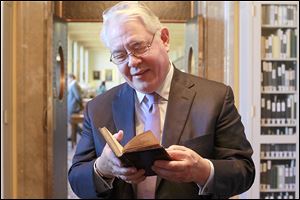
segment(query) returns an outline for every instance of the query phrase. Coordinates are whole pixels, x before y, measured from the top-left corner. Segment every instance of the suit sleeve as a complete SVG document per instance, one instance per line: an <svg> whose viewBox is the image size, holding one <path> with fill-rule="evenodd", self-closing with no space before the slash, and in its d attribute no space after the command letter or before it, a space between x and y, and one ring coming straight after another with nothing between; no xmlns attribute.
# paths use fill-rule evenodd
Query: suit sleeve
<svg viewBox="0 0 300 200"><path fill-rule="evenodd" d="M233 93L230 87L227 87L223 105L216 125L214 154L216 159L215 160L211 160L215 169L214 184L214 192L222 198L229 198L229 197L243 192L250 188L253 183L255 175L255 168L251 157L253 153L252 147L248 141L244 132L244 127L241 121L241 118L234 104L234 98Z"/></svg>
<svg viewBox="0 0 300 200"><path fill-rule="evenodd" d="M94 173L94 163L97 157L94 142L92 131L91 122L89 118L87 110L88 110L88 104L85 110L82 136L77 146L77 148L73 160L72 165L69 170L68 175L69 181L73 191L78 197L83 198L92 198L105 197L109 191L106 184L96 177Z"/></svg>

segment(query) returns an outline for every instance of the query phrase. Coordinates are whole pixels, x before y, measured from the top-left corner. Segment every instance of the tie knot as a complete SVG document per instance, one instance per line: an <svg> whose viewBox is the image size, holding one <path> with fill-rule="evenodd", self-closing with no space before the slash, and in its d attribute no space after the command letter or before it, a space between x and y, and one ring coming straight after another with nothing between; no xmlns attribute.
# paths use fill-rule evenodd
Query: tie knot
<svg viewBox="0 0 300 200"><path fill-rule="evenodd" d="M158 104L160 97L157 93L153 92L154 93L146 94L146 101L147 101L146 103L149 109L149 110L153 110L152 109L153 104Z"/></svg>
<svg viewBox="0 0 300 200"><path fill-rule="evenodd" d="M154 93L146 94L146 97L148 101L151 105L155 103L157 104L159 100L160 97L157 93L153 92Z"/></svg>

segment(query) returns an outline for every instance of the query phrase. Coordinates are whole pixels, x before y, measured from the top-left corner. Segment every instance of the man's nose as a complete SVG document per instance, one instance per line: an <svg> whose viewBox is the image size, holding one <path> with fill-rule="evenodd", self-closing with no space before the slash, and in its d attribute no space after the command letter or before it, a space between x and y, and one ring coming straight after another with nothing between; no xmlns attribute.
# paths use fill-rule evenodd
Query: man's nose
<svg viewBox="0 0 300 200"><path fill-rule="evenodd" d="M129 67L133 67L137 66L142 62L141 58L136 56L132 54L128 55L128 65Z"/></svg>

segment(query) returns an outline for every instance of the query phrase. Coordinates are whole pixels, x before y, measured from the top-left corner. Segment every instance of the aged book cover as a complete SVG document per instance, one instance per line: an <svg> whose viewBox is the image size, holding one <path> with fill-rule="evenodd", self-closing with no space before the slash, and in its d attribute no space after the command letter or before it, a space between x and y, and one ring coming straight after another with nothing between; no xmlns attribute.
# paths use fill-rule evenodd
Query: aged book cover
<svg viewBox="0 0 300 200"><path fill-rule="evenodd" d="M134 166L138 169L145 169L145 176L151 176L156 174L151 168L155 160L172 160L168 154L165 149L161 146L159 142L151 131L147 131L137 135L133 138L123 147L110 132L106 127L102 127L104 128L99 128L99 130L109 146L118 158L119 158L128 166Z"/></svg>

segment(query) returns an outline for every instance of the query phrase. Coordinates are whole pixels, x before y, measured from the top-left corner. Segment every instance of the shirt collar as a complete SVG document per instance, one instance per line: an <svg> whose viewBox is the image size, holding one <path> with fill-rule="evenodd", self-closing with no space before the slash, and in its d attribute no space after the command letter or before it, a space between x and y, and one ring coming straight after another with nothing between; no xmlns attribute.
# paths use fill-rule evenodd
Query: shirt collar
<svg viewBox="0 0 300 200"><path fill-rule="evenodd" d="M171 84L172 79L174 72L174 67L170 60L170 68L165 79L161 85L155 92L161 96L164 100L168 101L169 95ZM145 96L145 94L140 92L136 90L137 99L139 103L143 103L142 102Z"/></svg>

